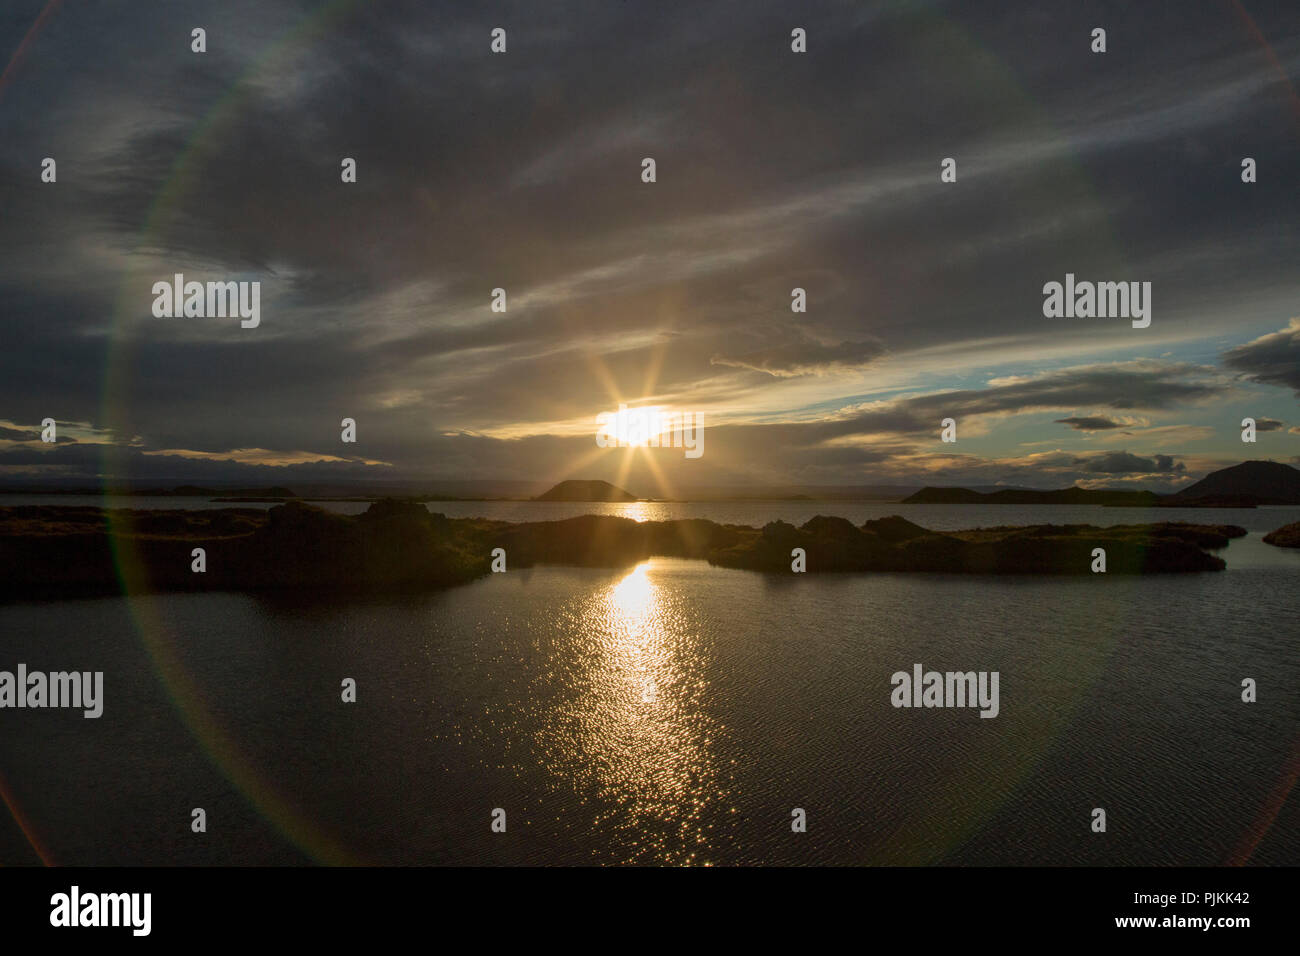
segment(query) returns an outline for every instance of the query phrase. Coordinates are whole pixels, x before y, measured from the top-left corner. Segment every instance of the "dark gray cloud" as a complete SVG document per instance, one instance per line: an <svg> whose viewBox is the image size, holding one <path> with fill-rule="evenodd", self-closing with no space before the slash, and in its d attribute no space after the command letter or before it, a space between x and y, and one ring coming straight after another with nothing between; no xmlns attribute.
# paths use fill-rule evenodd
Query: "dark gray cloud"
<svg viewBox="0 0 1300 956"><path fill-rule="evenodd" d="M845 342L825 344L807 339L741 355L715 355L710 360L711 364L752 370L778 377L785 377L864 368L884 354L884 346L877 341Z"/></svg>
<svg viewBox="0 0 1300 956"><path fill-rule="evenodd" d="M1004 380L994 380L986 388L934 393L884 404L839 420L816 425L823 437L886 432L914 433L937 432L942 418L952 418L960 422L963 417L1020 414L1091 406L1127 410L1169 409L1203 403L1225 394L1230 386L1211 370L1177 362L1138 361L1071 368Z"/></svg>
<svg viewBox="0 0 1300 956"><path fill-rule="evenodd" d="M1074 430L1088 432L1116 429L1124 427L1122 423L1104 417L1094 416L1087 416L1083 417L1072 417L1056 420L1056 424L1065 424Z"/></svg>
<svg viewBox="0 0 1300 956"><path fill-rule="evenodd" d="M1292 318L1287 328L1263 336L1229 350L1223 356L1224 363L1230 368L1240 372L1253 381L1290 388L1300 395L1300 318Z"/></svg>
<svg viewBox="0 0 1300 956"><path fill-rule="evenodd" d="M1131 454L1126 451L1111 451L1093 457L1076 459L1076 466L1087 472L1111 475L1186 472L1185 463L1175 461L1170 455L1157 454L1149 458Z"/></svg>

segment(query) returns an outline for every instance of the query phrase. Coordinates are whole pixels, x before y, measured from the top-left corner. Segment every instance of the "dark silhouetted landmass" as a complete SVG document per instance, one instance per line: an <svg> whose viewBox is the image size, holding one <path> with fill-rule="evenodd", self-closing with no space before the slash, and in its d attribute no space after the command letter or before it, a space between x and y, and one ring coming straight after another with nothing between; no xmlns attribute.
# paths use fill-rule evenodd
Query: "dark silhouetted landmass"
<svg viewBox="0 0 1300 956"><path fill-rule="evenodd" d="M188 497L204 497L213 498L220 496L233 500L271 500L290 499L298 497L295 492L285 487L277 486L258 488L219 488L191 485L183 485L168 489L142 490L118 490L106 489L104 494L129 496Z"/></svg>
<svg viewBox="0 0 1300 956"><path fill-rule="evenodd" d="M178 591L299 589L341 594L433 589L467 582L490 572L492 549L505 548L508 570L539 564L621 567L655 556L704 559L718 566L791 574L791 549L804 548L808 572L924 572L992 574L1089 574L1093 548L1105 548L1108 574L1221 571L1225 561L1207 552L1247 533L1240 527L1167 523L1099 528L1088 525L1008 527L937 534L895 515L856 526L844 518L817 516L798 528L778 520L758 529L697 519L655 522L592 514L559 521L516 523L479 519L450 519L409 500L384 499L357 516L338 515L294 500L272 509L142 510L47 506L0 507L0 593L9 599L120 593L119 571L131 591ZM197 574L191 568L193 548L204 548L207 571Z"/></svg>
<svg viewBox="0 0 1300 956"><path fill-rule="evenodd" d="M799 500L808 501L855 500L897 502L917 490L918 486L878 485L795 485L772 484L767 485L687 485L678 487L675 496L660 500L687 501L786 501Z"/></svg>
<svg viewBox="0 0 1300 956"><path fill-rule="evenodd" d="M590 502L629 502L638 500L636 496L603 480L564 480L535 499L541 501Z"/></svg>
<svg viewBox="0 0 1300 956"><path fill-rule="evenodd" d="M1300 522L1296 522L1277 529L1264 536L1264 542L1280 547L1289 548L1300 548Z"/></svg>
<svg viewBox="0 0 1300 956"><path fill-rule="evenodd" d="M1073 487L1057 490L1010 489L984 493L962 488L944 488L928 486L903 500L907 504L1012 504L1097 505L1143 507L1155 507L1161 502L1161 496L1149 491L1096 490Z"/></svg>
<svg viewBox="0 0 1300 956"><path fill-rule="evenodd" d="M1241 496L1200 496L1189 498L1178 498L1171 496L1162 497L1159 503L1161 507L1194 508L1225 508L1252 509L1269 502L1262 502L1254 496L1245 495Z"/></svg>
<svg viewBox="0 0 1300 956"><path fill-rule="evenodd" d="M1189 499L1220 498L1252 499L1259 505L1300 505L1300 470L1282 463L1267 461L1249 461L1209 474L1203 479L1171 496L1172 500L1182 502Z"/></svg>
<svg viewBox="0 0 1300 956"><path fill-rule="evenodd" d="M232 498L269 500L294 498L298 497L292 490L279 486L259 488L224 488L220 489L193 485L182 485L169 490L138 492L122 492L128 494L139 494L163 496L178 496L211 497L222 495Z"/></svg>
<svg viewBox="0 0 1300 956"><path fill-rule="evenodd" d="M56 487L28 488L20 486L4 488L2 492L13 494L61 496L160 497L204 497L222 500L268 501L295 498L299 497L293 490L279 486L252 488L209 487L193 485L182 485L169 488L85 487Z"/></svg>
<svg viewBox="0 0 1300 956"><path fill-rule="evenodd" d="M869 521L857 528L845 519L818 516L798 528L784 522L770 522L755 536L750 528L736 546L708 556L713 563L756 570L789 571L792 548L805 549L808 571L893 571L1004 574L1091 574L1092 550L1099 547L1106 550L1107 573L1127 574L1223 570L1225 562L1202 549L1226 547L1230 539L1246 535L1242 527L1167 523L1099 528L1089 525L1043 525L935 533L898 517Z"/></svg>
<svg viewBox="0 0 1300 956"><path fill-rule="evenodd" d="M902 501L908 504L1013 504L1099 505L1115 507L1166 507L1253 508L1262 505L1300 505L1300 471L1284 464L1266 461L1251 461L1214 472L1194 484L1169 496L1146 491L1070 488L1055 490L1008 489L985 493L964 488L925 487Z"/></svg>

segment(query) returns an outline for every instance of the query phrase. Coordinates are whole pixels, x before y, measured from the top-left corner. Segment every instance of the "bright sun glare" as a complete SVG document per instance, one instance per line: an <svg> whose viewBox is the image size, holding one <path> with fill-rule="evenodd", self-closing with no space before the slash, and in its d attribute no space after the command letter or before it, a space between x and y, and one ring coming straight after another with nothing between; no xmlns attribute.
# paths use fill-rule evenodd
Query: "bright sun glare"
<svg viewBox="0 0 1300 956"><path fill-rule="evenodd" d="M636 408L622 408L617 412L610 414L607 421L601 426L601 431L606 437L615 440L623 447L645 447L661 431L655 424L661 421L661 410L659 406L647 406Z"/></svg>

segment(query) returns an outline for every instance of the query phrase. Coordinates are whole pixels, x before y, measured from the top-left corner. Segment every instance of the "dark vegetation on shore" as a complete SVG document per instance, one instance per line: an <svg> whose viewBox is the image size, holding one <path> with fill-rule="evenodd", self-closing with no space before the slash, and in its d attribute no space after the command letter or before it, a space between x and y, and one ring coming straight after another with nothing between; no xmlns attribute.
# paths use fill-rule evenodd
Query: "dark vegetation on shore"
<svg viewBox="0 0 1300 956"><path fill-rule="evenodd" d="M791 549L804 548L809 572L924 572L994 574L1089 574L1093 547L1105 548L1108 574L1221 571L1225 562L1203 549L1221 548L1246 530L1233 526L1166 523L1098 528L1086 525L1003 527L946 533L934 533L897 516L855 525L843 518L817 516L798 528L778 520L758 529L697 519L655 522L591 515L556 521L517 523L480 519L450 519L414 502L384 499L359 516L344 516L295 501L270 509L138 510L50 506L0 507L0 594L9 599L120 593L114 548L133 588L165 591L302 589L336 593L424 590L464 583L490 572L492 550L504 547L509 570L544 564L621 568L653 556L698 558L719 566L791 574ZM206 573L191 571L191 551L199 546L206 551Z"/></svg>

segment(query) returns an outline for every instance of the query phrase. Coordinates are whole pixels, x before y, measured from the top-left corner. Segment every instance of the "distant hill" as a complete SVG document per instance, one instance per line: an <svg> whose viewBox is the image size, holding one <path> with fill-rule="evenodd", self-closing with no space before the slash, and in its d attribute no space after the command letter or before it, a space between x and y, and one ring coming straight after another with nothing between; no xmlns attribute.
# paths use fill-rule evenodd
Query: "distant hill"
<svg viewBox="0 0 1300 956"><path fill-rule="evenodd" d="M1276 505L1300 505L1300 470L1282 463L1267 461L1249 461L1210 474L1198 482L1170 496L1173 501L1181 502L1191 499L1225 498L1230 499L1253 499L1257 504Z"/></svg>
<svg viewBox="0 0 1300 956"><path fill-rule="evenodd" d="M299 497L291 490L280 486L258 488L239 488L229 489L187 485L176 487L169 491L141 492L130 492L134 494L145 494L167 496L183 496L208 497L222 495L232 498L247 498L274 499Z"/></svg>
<svg viewBox="0 0 1300 956"><path fill-rule="evenodd" d="M1024 489L1007 489L985 494L965 488L926 487L902 501L907 504L1078 504L1140 507L1154 507L1160 503L1160 496L1148 491L1089 490L1075 487L1048 491Z"/></svg>
<svg viewBox="0 0 1300 956"><path fill-rule="evenodd" d="M1213 507L1252 508L1258 505L1300 505L1300 470L1281 463L1266 461L1250 461L1211 473L1201 480L1171 495L1161 495L1148 491L1141 491L1070 488L1050 491L1023 489L1008 489L987 493L964 488L925 487L904 500L906 504L1090 504L1117 507Z"/></svg>
<svg viewBox="0 0 1300 956"><path fill-rule="evenodd" d="M638 500L636 496L603 480L564 480L535 499L541 501L594 502L629 502Z"/></svg>
<svg viewBox="0 0 1300 956"><path fill-rule="evenodd" d="M785 500L821 501L832 500L862 500L899 501L918 490L919 486L879 485L749 485L690 485L678 486L674 501L762 501Z"/></svg>
<svg viewBox="0 0 1300 956"><path fill-rule="evenodd" d="M52 483L48 486L7 485L0 482L0 494L50 495L144 497L203 497L230 496L224 500L257 498L263 500L300 497L294 491L280 486L253 488L218 486L181 485L168 488L160 486L138 487L117 486L107 483L98 486L90 485L81 486Z"/></svg>

